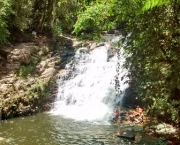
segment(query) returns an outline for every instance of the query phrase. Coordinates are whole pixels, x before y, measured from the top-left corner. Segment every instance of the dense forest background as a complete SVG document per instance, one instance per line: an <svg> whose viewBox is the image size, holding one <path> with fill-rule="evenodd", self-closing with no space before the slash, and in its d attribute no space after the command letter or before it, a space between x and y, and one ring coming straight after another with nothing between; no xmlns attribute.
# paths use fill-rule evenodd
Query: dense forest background
<svg viewBox="0 0 180 145"><path fill-rule="evenodd" d="M0 44L4 45L8 43L17 42L24 40L28 40L31 36L32 32L50 37L55 40L60 34L65 33L71 34L83 39L97 39L101 37L102 31L120 30L125 37L126 38L117 44L120 45L125 42L127 43L124 49L127 57L124 66L129 69L129 75L132 80L128 82L132 89L133 93L132 97L138 97L142 102L143 106L150 115L154 115L172 123L180 123L180 39L180 0L0 0ZM3 58L3 52L0 48L0 54Z"/></svg>

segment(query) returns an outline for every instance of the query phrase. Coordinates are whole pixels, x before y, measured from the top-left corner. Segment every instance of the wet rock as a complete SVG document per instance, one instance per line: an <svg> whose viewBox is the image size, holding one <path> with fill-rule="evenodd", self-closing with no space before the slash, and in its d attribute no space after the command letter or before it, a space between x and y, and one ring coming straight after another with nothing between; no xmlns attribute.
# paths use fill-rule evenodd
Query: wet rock
<svg viewBox="0 0 180 145"><path fill-rule="evenodd" d="M51 109L52 109L52 104L48 103L49 104L45 104L43 107L43 110L48 111Z"/></svg>
<svg viewBox="0 0 180 145"><path fill-rule="evenodd" d="M105 45L104 42L101 42L97 44L97 47L104 46Z"/></svg>
<svg viewBox="0 0 180 145"><path fill-rule="evenodd" d="M81 47L83 44L83 42L79 41L74 41L72 46L75 47Z"/></svg>
<svg viewBox="0 0 180 145"><path fill-rule="evenodd" d="M123 130L119 131L116 135L116 136L128 139L133 139L134 141L135 137L135 132L130 130Z"/></svg>
<svg viewBox="0 0 180 145"><path fill-rule="evenodd" d="M50 81L51 77L52 79L55 73L56 73L56 69L54 68L47 68L47 70L46 68L42 74L41 74L40 78L44 80L44 83L48 83L46 82Z"/></svg>
<svg viewBox="0 0 180 145"><path fill-rule="evenodd" d="M169 124L161 123L162 124L158 124L156 127L155 132L156 133L160 135L171 134L176 133L176 130L173 126Z"/></svg>
<svg viewBox="0 0 180 145"><path fill-rule="evenodd" d="M109 62L109 59L113 57L116 53L117 51L114 47L112 42L107 42L109 43L105 43L106 48L107 46L108 52L107 59Z"/></svg>
<svg viewBox="0 0 180 145"><path fill-rule="evenodd" d="M113 48L113 44L110 42L106 42L105 45L108 49L112 49Z"/></svg>
<svg viewBox="0 0 180 145"><path fill-rule="evenodd" d="M81 53L88 53L89 50L85 47L83 47L78 51Z"/></svg>
<svg viewBox="0 0 180 145"><path fill-rule="evenodd" d="M56 69L52 68L48 68L41 74L41 78L43 78L52 77L56 71Z"/></svg>
<svg viewBox="0 0 180 145"><path fill-rule="evenodd" d="M88 49L92 50L96 48L97 47L97 43L95 42L91 44L90 43L90 48Z"/></svg>

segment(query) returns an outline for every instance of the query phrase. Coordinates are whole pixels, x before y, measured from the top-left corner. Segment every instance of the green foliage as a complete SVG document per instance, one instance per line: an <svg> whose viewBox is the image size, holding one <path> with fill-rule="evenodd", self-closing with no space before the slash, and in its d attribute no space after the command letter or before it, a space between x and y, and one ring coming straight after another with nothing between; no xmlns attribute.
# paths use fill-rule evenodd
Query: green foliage
<svg viewBox="0 0 180 145"><path fill-rule="evenodd" d="M155 7L160 6L166 4L170 2L170 0L146 0L144 5L142 9L144 11L151 9Z"/></svg>
<svg viewBox="0 0 180 145"><path fill-rule="evenodd" d="M50 95L50 90L46 87L49 86L42 81L44 80L36 79L35 83L36 81L36 83L32 85L28 92L26 94L27 98L26 96L27 101L33 100L35 99L39 99L40 97L44 97L42 98L41 99L45 98L44 99Z"/></svg>
<svg viewBox="0 0 180 145"><path fill-rule="evenodd" d="M35 56L31 56L31 64L34 65L35 65L39 62L40 58L38 58Z"/></svg>
<svg viewBox="0 0 180 145"><path fill-rule="evenodd" d="M22 36L28 32L28 33L33 31L55 37L62 33L63 32L71 32L76 21L78 12L83 10L85 7L85 5L89 5L92 1L93 0L70 0L72 1L66 0L41 0L43 1L35 0L6 0L2 1L2 0L0 2L1 9L0 7L0 43L6 42L5 41L9 38L7 37L11 36L11 40L22 39Z"/></svg>
<svg viewBox="0 0 180 145"><path fill-rule="evenodd" d="M34 70L34 66L30 65L21 65L18 71L18 75L22 77L27 78L29 74L31 74Z"/></svg>
<svg viewBox="0 0 180 145"><path fill-rule="evenodd" d="M12 1L10 0L0 0L0 44L5 43L7 43L7 39L10 33L8 30L8 27L7 20L6 20L8 16L12 13L11 4L12 6Z"/></svg>
<svg viewBox="0 0 180 145"><path fill-rule="evenodd" d="M52 35L54 39L57 39L59 35L60 36L62 34L62 30L61 25L59 21L58 21L53 25L52 30Z"/></svg>
<svg viewBox="0 0 180 145"><path fill-rule="evenodd" d="M130 74L132 78L134 90L142 100L144 102L144 106L146 106L146 110L149 114L158 116L162 119L169 121L178 122L179 118L180 111L178 111L180 107L179 102L179 97L180 73L179 75L180 68L179 66L180 62L178 58L180 54L179 51L177 51L180 45L179 40L180 33L179 28L179 18L180 14L178 10L179 8L176 3L169 3L168 5L147 11L144 13L135 15L135 17L130 19L126 27L129 32L131 32L131 36L127 40L127 46L125 47L125 51L128 55L125 65L128 68L130 68Z"/></svg>
<svg viewBox="0 0 180 145"><path fill-rule="evenodd" d="M121 1L115 0L101 1L97 0L97 1L91 3L90 5L86 6L85 10L78 13L78 18L74 26L74 28L73 33L77 35L77 36L86 37L91 34L91 38L94 34L96 36L102 32L102 31L106 31L118 28L119 27L124 28L124 25L125 27L127 21L129 21L129 17L134 17L135 14L138 7L140 10L140 6L139 6L136 1L126 0ZM130 9L127 7L132 6Z"/></svg>
<svg viewBox="0 0 180 145"><path fill-rule="evenodd" d="M32 28L38 32L43 32L44 30L44 33L48 33L50 31L52 24L53 26L54 17L55 13L54 15L55 6L54 8L55 0L46 0L38 1L40 0L35 0L33 4L33 8L32 13L34 14L33 17L33 26Z"/></svg>
<svg viewBox="0 0 180 145"><path fill-rule="evenodd" d="M10 33L9 32L7 28L7 25L6 24L2 22L0 25L0 44L9 42L7 40L7 39Z"/></svg>
<svg viewBox="0 0 180 145"><path fill-rule="evenodd" d="M31 18L33 6L33 1L31 0L18 0L14 1L14 2L12 6L13 12L9 20L9 24L10 26L8 27L12 28L12 32L13 30L14 29L22 31L28 28L29 28L29 27L32 23L32 18Z"/></svg>
<svg viewBox="0 0 180 145"><path fill-rule="evenodd" d="M165 138L161 137L160 138L153 140L148 140L145 138L146 139L143 138L139 143L138 141L138 145L145 145L143 144L150 145L168 145L168 142Z"/></svg>
<svg viewBox="0 0 180 145"><path fill-rule="evenodd" d="M73 29L73 25L74 25L77 19L77 15L79 11L80 11L85 8L85 3L88 3L88 1L80 0L81 1L75 0L59 0L57 3L56 13L56 17L57 17L59 22L61 23L61 27L63 31L67 33L68 32L70 33Z"/></svg>
<svg viewBox="0 0 180 145"><path fill-rule="evenodd" d="M77 35L79 35L87 37L89 33L90 35L91 33L91 37L92 37L94 33L95 36L99 33L104 30L110 30L116 27L114 21L109 22L110 17L114 16L113 15L112 11L113 3L106 4L106 2L102 1L103 2L99 2L91 3L91 5L86 7L85 11L80 12L78 15L78 19L75 24L74 27L73 33L74 33Z"/></svg>

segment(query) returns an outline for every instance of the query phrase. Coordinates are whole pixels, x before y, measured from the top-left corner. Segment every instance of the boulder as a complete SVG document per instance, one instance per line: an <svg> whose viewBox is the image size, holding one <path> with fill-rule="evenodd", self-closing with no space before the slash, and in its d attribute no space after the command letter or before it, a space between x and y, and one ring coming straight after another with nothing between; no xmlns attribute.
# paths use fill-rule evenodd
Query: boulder
<svg viewBox="0 0 180 145"><path fill-rule="evenodd" d="M116 136L128 139L133 139L134 141L135 137L135 132L131 130L122 130L118 132L117 132Z"/></svg>
<svg viewBox="0 0 180 145"><path fill-rule="evenodd" d="M50 81L51 77L52 79L56 72L56 69L54 68L49 68L45 69L45 71L41 74L40 78L44 80L45 83L49 81Z"/></svg>
<svg viewBox="0 0 180 145"><path fill-rule="evenodd" d="M158 124L156 127L155 132L156 133L160 135L163 135L176 133L176 130L172 125L164 123L160 123L162 124Z"/></svg>
<svg viewBox="0 0 180 145"><path fill-rule="evenodd" d="M90 48L88 49L92 50L96 48L97 47L97 43L95 42L94 42L90 44Z"/></svg>
<svg viewBox="0 0 180 145"><path fill-rule="evenodd" d="M11 51L7 56L7 61L10 63L17 62L21 62L27 64L30 62L31 55L32 53L32 49L29 45L22 43L18 45L17 44L16 48Z"/></svg>
<svg viewBox="0 0 180 145"><path fill-rule="evenodd" d="M16 62L12 63L7 63L6 65L6 69L9 70L18 70L20 66L20 62Z"/></svg>
<svg viewBox="0 0 180 145"><path fill-rule="evenodd" d="M46 60L45 61L41 61L39 65L37 67L38 72L41 73L45 70L48 63Z"/></svg>
<svg viewBox="0 0 180 145"><path fill-rule="evenodd" d="M82 41L73 41L73 45L71 46L76 47L81 47L83 43Z"/></svg>

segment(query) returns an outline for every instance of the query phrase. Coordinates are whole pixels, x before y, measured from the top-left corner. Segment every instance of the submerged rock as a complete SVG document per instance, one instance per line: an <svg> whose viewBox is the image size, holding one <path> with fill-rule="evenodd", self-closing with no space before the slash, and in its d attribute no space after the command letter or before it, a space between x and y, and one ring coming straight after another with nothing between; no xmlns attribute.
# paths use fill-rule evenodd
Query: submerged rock
<svg viewBox="0 0 180 145"><path fill-rule="evenodd" d="M0 137L0 144L2 144L6 142L6 139L2 137Z"/></svg>

